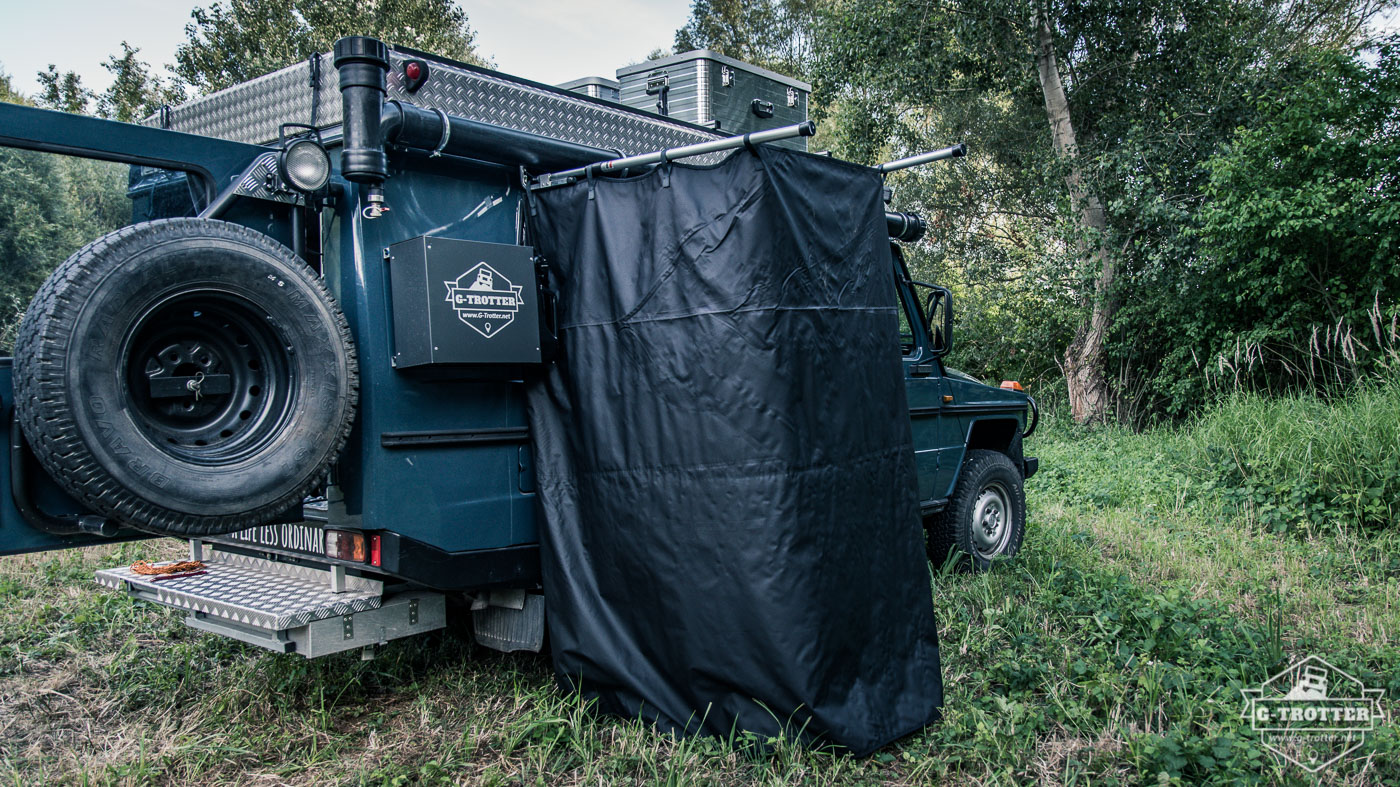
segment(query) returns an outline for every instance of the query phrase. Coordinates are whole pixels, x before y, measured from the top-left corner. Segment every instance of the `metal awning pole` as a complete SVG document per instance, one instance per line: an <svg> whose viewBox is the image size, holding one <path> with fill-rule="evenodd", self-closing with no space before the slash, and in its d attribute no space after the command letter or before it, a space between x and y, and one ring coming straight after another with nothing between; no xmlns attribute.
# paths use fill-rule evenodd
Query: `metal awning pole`
<svg viewBox="0 0 1400 787"><path fill-rule="evenodd" d="M881 164L876 167L879 172L884 173L951 158L964 156L967 152L964 144L960 143L956 145L906 158L892 161Z"/></svg>
<svg viewBox="0 0 1400 787"><path fill-rule="evenodd" d="M541 175L538 180L539 186L546 187L557 181L585 176L590 168L597 174L606 174L627 168L645 166L676 159L734 149L750 144L759 144L802 136L812 136L817 128L813 121L798 124L659 151L602 162L559 172Z"/></svg>

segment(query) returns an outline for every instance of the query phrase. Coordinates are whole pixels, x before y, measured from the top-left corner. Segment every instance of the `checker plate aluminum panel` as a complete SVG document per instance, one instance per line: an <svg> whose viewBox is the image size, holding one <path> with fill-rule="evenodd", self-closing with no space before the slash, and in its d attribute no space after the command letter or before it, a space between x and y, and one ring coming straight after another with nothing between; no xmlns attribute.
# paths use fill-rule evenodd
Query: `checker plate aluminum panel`
<svg viewBox="0 0 1400 787"><path fill-rule="evenodd" d="M98 570L95 577L99 585L129 592L138 598L166 606L271 631L281 631L306 625L312 621L376 609L381 605L382 582L351 576L345 576L345 592L332 592L328 571L308 566L292 565L206 548L206 574L154 581L155 577L136 574L127 567Z"/></svg>
<svg viewBox="0 0 1400 787"><path fill-rule="evenodd" d="M269 152L259 156L253 163L240 181L236 190L238 194L259 199L296 204L300 204L305 200L301 195L284 186L277 170L278 153Z"/></svg>
<svg viewBox="0 0 1400 787"><path fill-rule="evenodd" d="M478 121L632 155L714 139L725 135L658 116L640 113L572 93L518 80L496 72L473 69L431 59L431 76L418 92L410 95L404 87L401 64L412 56L391 50L387 90L388 98ZM318 83L312 90L312 63L303 62L188 102L146 119L144 124L185 132L254 144L268 144L277 141L280 123L312 123L313 93L315 97L315 124L325 129L341 122L341 101L337 76L330 55L321 55ZM691 159L699 164L724 157L723 153Z"/></svg>

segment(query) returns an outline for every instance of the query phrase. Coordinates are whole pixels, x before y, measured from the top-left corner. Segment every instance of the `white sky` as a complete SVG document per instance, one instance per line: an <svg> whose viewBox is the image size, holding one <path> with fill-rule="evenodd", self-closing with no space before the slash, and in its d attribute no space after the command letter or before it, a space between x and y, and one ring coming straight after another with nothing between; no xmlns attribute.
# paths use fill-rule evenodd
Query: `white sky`
<svg viewBox="0 0 1400 787"><path fill-rule="evenodd" d="M461 0L482 52L492 57L501 71L552 85L583 76L614 76L615 69L643 59L654 47L671 47L675 32L688 18L690 0ZM16 88L31 95L39 89L34 74L54 62L60 71L75 70L88 88L99 92L110 84L110 74L100 65L126 41L141 50L140 56L162 74L164 65L173 63L175 49L185 40L184 28L194 7L211 5L214 0L0 0L0 69L12 76Z"/></svg>
<svg viewBox="0 0 1400 787"><path fill-rule="evenodd" d="M654 47L670 47L676 31L688 18L690 0L462 0L481 50L492 57L502 71L553 85L582 76L613 76L617 68L643 59ZM39 89L34 74L50 63L80 73L87 88L101 92L110 82L110 74L100 66L125 40L141 50L140 56L161 73L184 38L184 28L193 7L212 4L211 0L0 0L0 68L13 77L16 89L32 94ZM1378 30L1400 31L1400 7L1396 5L1375 25Z"/></svg>
<svg viewBox="0 0 1400 787"><path fill-rule="evenodd" d="M1379 17L1371 24L1374 29L1383 33L1393 33L1400 32L1400 4L1395 4L1381 13Z"/></svg>

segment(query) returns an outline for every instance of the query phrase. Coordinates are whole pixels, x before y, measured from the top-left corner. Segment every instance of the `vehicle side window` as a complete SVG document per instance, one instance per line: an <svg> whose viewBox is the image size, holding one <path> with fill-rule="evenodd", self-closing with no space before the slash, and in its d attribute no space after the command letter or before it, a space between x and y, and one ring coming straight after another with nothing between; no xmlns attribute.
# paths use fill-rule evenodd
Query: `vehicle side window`
<svg viewBox="0 0 1400 787"><path fill-rule="evenodd" d="M141 165L131 165L129 169L126 195L131 201L132 223L157 219L186 217L197 215L200 200L197 196L192 182L186 173Z"/></svg>

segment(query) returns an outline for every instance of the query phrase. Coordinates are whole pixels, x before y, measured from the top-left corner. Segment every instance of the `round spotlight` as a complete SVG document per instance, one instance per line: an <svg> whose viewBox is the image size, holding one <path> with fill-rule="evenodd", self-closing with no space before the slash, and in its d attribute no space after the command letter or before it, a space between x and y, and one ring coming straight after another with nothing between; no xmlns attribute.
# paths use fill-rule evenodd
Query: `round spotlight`
<svg viewBox="0 0 1400 787"><path fill-rule="evenodd" d="M328 183L331 173L331 164L329 154L318 142L312 139L301 139L292 142L285 147L279 159L279 172L283 180L297 190L308 193L319 191Z"/></svg>

